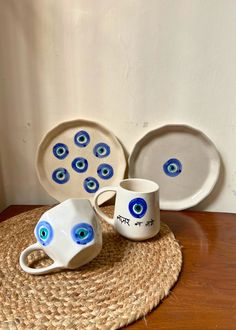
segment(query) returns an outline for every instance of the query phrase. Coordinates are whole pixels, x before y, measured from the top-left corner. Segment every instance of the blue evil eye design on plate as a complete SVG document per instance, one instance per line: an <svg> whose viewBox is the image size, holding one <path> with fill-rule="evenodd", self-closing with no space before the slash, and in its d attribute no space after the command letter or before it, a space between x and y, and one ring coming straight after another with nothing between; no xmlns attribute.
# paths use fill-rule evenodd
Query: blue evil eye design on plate
<svg viewBox="0 0 236 330"><path fill-rule="evenodd" d="M73 239L77 244L84 245L90 242L94 239L94 232L93 228L90 224L86 223L81 223L74 226L71 231L71 235Z"/></svg>
<svg viewBox="0 0 236 330"><path fill-rule="evenodd" d="M63 159L66 158L69 153L69 149L68 149L67 145L66 145L62 143L56 143L58 144L54 145L53 149L53 153L55 157L59 159Z"/></svg>
<svg viewBox="0 0 236 330"><path fill-rule="evenodd" d="M69 172L64 168L59 168L55 170L54 171L52 174L52 178L56 183L60 184L64 184L69 181L70 177Z"/></svg>
<svg viewBox="0 0 236 330"><path fill-rule="evenodd" d="M90 140L90 136L89 135L86 131L82 130L77 133L76 134L74 137L74 141L77 146L81 147L85 147L89 144Z"/></svg>
<svg viewBox="0 0 236 330"><path fill-rule="evenodd" d="M79 157L73 160L71 165L74 170L79 173L85 173L88 168L88 162L85 158Z"/></svg>
<svg viewBox="0 0 236 330"><path fill-rule="evenodd" d="M37 225L35 231L36 237L39 242L44 246L47 246L52 241L53 237L53 229L51 225L46 221L40 221Z"/></svg>
<svg viewBox="0 0 236 330"><path fill-rule="evenodd" d="M97 170L98 176L102 179L106 180L110 179L113 175L114 173L113 169L111 165L107 164L103 163L105 164L100 164Z"/></svg>
<svg viewBox="0 0 236 330"><path fill-rule="evenodd" d="M84 185L84 189L89 193L95 193L99 188L99 184L97 180L93 177L89 177L85 179L83 185Z"/></svg>
<svg viewBox="0 0 236 330"><path fill-rule="evenodd" d="M182 171L182 166L181 162L178 159L172 158L165 162L163 166L163 171L164 169L165 174L171 177L175 177L179 175Z"/></svg>
<svg viewBox="0 0 236 330"><path fill-rule="evenodd" d="M142 218L145 214L147 210L147 205L146 201L142 198L135 198L130 201L128 206L129 210L129 211L133 217L138 218Z"/></svg>
<svg viewBox="0 0 236 330"><path fill-rule="evenodd" d="M94 155L99 158L103 158L108 156L110 153L110 147L105 143L100 143L96 144L93 150Z"/></svg>

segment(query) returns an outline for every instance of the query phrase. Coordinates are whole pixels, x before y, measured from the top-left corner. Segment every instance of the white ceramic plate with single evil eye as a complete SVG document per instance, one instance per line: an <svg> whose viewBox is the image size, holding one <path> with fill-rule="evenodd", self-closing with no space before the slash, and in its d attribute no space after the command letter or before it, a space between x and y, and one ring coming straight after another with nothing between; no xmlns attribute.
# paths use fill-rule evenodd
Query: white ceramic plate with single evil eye
<svg viewBox="0 0 236 330"><path fill-rule="evenodd" d="M82 119L63 122L48 132L41 142L37 151L36 164L36 169L39 180L46 191L57 200L61 202L69 198L83 198L92 200L95 193L99 188L106 186L117 185L124 177L126 166L126 158L122 147L120 143L113 133L98 123ZM97 201L101 204L111 198L115 194L111 193L106 193Z"/></svg>
<svg viewBox="0 0 236 330"><path fill-rule="evenodd" d="M208 196L214 187L218 179L220 171L220 156L215 146L209 138L203 133L196 129L186 125L166 125L149 132L140 140L135 145L129 159L129 177L138 177L152 180L158 183L160 187L160 208L163 210L183 210L194 206Z"/></svg>

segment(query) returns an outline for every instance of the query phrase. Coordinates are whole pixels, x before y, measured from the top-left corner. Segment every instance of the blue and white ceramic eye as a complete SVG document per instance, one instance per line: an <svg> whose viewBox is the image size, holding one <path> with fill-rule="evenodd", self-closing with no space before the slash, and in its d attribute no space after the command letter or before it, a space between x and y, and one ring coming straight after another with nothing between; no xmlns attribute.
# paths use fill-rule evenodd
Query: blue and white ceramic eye
<svg viewBox="0 0 236 330"><path fill-rule="evenodd" d="M79 173L85 173L88 168L88 162L85 158L79 157L73 160L71 165L74 170Z"/></svg>
<svg viewBox="0 0 236 330"><path fill-rule="evenodd" d="M100 143L96 144L93 150L94 155L99 158L103 158L108 156L110 153L110 147L105 143Z"/></svg>
<svg viewBox="0 0 236 330"><path fill-rule="evenodd" d="M142 218L145 214L147 210L147 205L146 201L142 198L136 198L130 201L128 206L130 214L134 217L137 218Z"/></svg>
<svg viewBox="0 0 236 330"><path fill-rule="evenodd" d="M114 173L113 169L111 165L107 164L103 163L105 164L100 164L98 167L97 171L98 175L101 179L107 180L111 178L112 177Z"/></svg>
<svg viewBox="0 0 236 330"><path fill-rule="evenodd" d="M63 159L66 158L69 153L69 149L68 149L67 145L66 145L62 143L56 143L58 144L54 145L53 149L53 153L55 157L59 159Z"/></svg>
<svg viewBox="0 0 236 330"><path fill-rule="evenodd" d="M72 238L76 243L81 245L85 245L90 242L94 239L94 232L93 227L89 224L85 223L81 223L76 225L72 228L71 233Z"/></svg>
<svg viewBox="0 0 236 330"><path fill-rule="evenodd" d="M74 137L74 141L77 146L81 147L85 147L89 144L90 140L90 136L89 135L86 131L82 130L77 133L76 134Z"/></svg>
<svg viewBox="0 0 236 330"><path fill-rule="evenodd" d="M54 171L52 174L52 178L56 183L60 184L64 184L69 181L70 177L69 172L64 168L59 168L55 170Z"/></svg>
<svg viewBox="0 0 236 330"><path fill-rule="evenodd" d="M36 225L35 234L37 239L43 246L47 246L52 241L53 237L53 229L51 225L46 221L41 221Z"/></svg>
<svg viewBox="0 0 236 330"><path fill-rule="evenodd" d="M99 188L99 184L97 180L93 177L89 177L84 180L84 189L89 193L95 193Z"/></svg>
<svg viewBox="0 0 236 330"><path fill-rule="evenodd" d="M181 162L178 159L172 158L165 162L163 166L163 171L164 169L165 174L171 177L175 177L179 175L182 171L182 166Z"/></svg>

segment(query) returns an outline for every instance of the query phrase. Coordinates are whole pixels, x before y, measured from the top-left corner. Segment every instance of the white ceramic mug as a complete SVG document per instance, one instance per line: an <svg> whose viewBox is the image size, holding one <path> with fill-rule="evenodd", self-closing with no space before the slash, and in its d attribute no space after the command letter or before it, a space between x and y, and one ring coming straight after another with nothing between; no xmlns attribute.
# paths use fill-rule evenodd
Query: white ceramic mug
<svg viewBox="0 0 236 330"><path fill-rule="evenodd" d="M35 228L34 233L37 240L35 244L29 246L20 254L20 265L24 271L33 274L43 274L57 271L64 268L71 269L75 269L89 262L98 255L102 247L102 233L100 223L96 216L96 215L89 200L69 199L47 211L42 215ZM54 262L49 266L42 268L32 268L28 266L26 260L28 255L35 250L43 250Z"/></svg>
<svg viewBox="0 0 236 330"><path fill-rule="evenodd" d="M98 190L94 197L93 204L97 214L103 218L108 223L113 225L117 232L118 232L125 237L134 240L144 240L153 237L159 232L160 226L159 192L159 187L155 182L143 179L128 179L121 181L117 187L105 187ZM112 191L116 192L116 199L115 204L114 217L110 218L102 212L98 205L97 199L103 192Z"/></svg>

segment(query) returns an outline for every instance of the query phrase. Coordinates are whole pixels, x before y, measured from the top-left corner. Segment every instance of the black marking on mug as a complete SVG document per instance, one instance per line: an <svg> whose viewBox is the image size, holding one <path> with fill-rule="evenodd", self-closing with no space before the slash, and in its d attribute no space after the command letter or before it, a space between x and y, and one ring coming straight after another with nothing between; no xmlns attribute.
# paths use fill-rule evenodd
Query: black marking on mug
<svg viewBox="0 0 236 330"><path fill-rule="evenodd" d="M148 221L147 221L145 225L146 226L153 226L154 224L154 220L152 219Z"/></svg>
<svg viewBox="0 0 236 330"><path fill-rule="evenodd" d="M130 226L130 219L124 217L120 215L118 215L117 218L118 222L119 220L121 224L128 224L126 225Z"/></svg>

